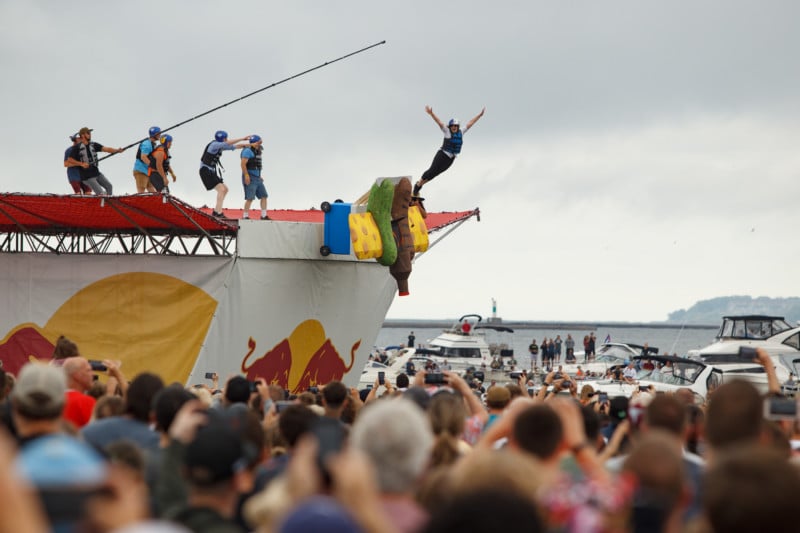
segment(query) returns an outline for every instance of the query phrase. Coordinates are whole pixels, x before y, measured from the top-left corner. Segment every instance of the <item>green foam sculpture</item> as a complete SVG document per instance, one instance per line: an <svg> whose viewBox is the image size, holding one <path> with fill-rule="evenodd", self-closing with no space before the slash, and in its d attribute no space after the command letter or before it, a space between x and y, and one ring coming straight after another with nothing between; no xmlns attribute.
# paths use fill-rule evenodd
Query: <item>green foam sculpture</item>
<svg viewBox="0 0 800 533"><path fill-rule="evenodd" d="M371 189L367 204L367 211L372 213L382 241L383 255L376 260L381 264L385 266L391 266L396 262L398 253L397 246L394 239L391 224L391 212L394 195L394 184L389 180L384 180L379 184L374 184Z"/></svg>

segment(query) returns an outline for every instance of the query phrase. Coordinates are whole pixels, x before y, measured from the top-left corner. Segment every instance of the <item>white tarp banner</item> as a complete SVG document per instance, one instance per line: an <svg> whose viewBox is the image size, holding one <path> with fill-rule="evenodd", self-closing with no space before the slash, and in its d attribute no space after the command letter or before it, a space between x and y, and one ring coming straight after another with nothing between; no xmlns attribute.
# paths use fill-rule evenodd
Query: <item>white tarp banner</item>
<svg viewBox="0 0 800 533"><path fill-rule="evenodd" d="M344 376L347 384L355 385L397 288L387 270L376 263L302 259L257 259L136 255L65 255L24 253L0 255L0 291L6 304L0 307L0 359L13 374L29 359L49 359L59 334L76 341L84 357L120 360L128 377L147 370L160 374L165 381L201 382L205 372L217 372L222 378L245 371L249 377L261 376L292 390Z"/></svg>

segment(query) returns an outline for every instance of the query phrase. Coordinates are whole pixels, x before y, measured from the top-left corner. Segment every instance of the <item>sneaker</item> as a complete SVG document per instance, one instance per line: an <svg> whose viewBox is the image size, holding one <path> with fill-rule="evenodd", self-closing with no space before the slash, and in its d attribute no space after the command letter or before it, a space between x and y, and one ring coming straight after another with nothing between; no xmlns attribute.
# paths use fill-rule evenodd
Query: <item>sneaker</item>
<svg viewBox="0 0 800 533"><path fill-rule="evenodd" d="M262 217L261 215L261 220L272 220L269 216L265 215L263 215Z"/></svg>
<svg viewBox="0 0 800 533"><path fill-rule="evenodd" d="M212 210L211 216L218 218L222 218L224 217L223 213L219 213L215 211Z"/></svg>

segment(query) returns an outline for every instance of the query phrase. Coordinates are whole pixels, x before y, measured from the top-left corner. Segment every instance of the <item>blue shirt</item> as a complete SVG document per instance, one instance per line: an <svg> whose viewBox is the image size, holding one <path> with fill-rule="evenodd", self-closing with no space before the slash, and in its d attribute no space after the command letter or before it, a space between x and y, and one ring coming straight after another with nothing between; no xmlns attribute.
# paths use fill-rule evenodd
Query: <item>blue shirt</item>
<svg viewBox="0 0 800 533"><path fill-rule="evenodd" d="M79 167L75 166L71 167L67 167L67 174L69 182L80 182L81 180L79 171ZM71 146L65 150L64 161L66 162L69 157L71 152L72 152L73 146Z"/></svg>
<svg viewBox="0 0 800 533"><path fill-rule="evenodd" d="M136 158L133 171L139 172L143 174L148 174L149 165L143 162L140 158ZM139 148L141 151L141 155L147 155L152 153L153 149L153 144L149 138L140 144Z"/></svg>
<svg viewBox="0 0 800 533"><path fill-rule="evenodd" d="M232 150L236 149L236 146L225 142L213 141L208 146L207 150L211 155L216 154L224 150ZM210 168L208 169L214 170L213 168L207 165L201 161L201 167Z"/></svg>
<svg viewBox="0 0 800 533"><path fill-rule="evenodd" d="M254 158L255 154L252 149L253 148L248 147L243 149L241 155L241 159L247 159ZM259 169L248 169L248 174L253 177L256 177L260 178L261 170ZM242 177L244 180L244 173Z"/></svg>

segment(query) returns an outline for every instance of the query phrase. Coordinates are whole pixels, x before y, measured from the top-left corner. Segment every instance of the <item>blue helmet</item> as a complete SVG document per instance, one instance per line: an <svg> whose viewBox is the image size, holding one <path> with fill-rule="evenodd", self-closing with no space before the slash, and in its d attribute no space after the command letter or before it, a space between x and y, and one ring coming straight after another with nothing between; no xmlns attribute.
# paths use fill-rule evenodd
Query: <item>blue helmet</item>
<svg viewBox="0 0 800 533"><path fill-rule="evenodd" d="M262 141L262 138L258 135L252 135L249 139L249 143L252 144Z"/></svg>
<svg viewBox="0 0 800 533"><path fill-rule="evenodd" d="M459 126L459 121L460 120L452 118L448 123L448 127L455 126Z"/></svg>
<svg viewBox="0 0 800 533"><path fill-rule="evenodd" d="M173 141L173 137L172 136L168 134L164 134L160 139L160 143L164 145Z"/></svg>
<svg viewBox="0 0 800 533"><path fill-rule="evenodd" d="M228 137L228 133L226 131L222 130L218 130L217 132L216 130L215 137L214 135L216 141L221 142L225 141Z"/></svg>
<svg viewBox="0 0 800 533"><path fill-rule="evenodd" d="M149 129L149 137L153 138L154 137L158 136L161 132L161 128L157 126L154 126Z"/></svg>

